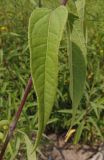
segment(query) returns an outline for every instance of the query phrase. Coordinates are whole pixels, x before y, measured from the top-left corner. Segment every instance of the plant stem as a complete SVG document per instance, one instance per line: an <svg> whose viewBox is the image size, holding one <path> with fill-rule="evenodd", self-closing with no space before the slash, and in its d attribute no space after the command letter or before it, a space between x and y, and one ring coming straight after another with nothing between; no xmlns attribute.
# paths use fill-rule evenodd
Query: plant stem
<svg viewBox="0 0 104 160"><path fill-rule="evenodd" d="M61 0L61 4L64 5L66 5L68 1L69 0Z"/></svg>
<svg viewBox="0 0 104 160"><path fill-rule="evenodd" d="M10 140L16 127L18 121L23 108L25 103L30 90L32 86L32 78L30 77L26 86L26 88L24 92L24 95L21 101L21 103L19 107L17 112L16 113L13 121L10 125L8 133L5 141L0 154L0 160L2 160L4 155L9 142L10 142Z"/></svg>
<svg viewBox="0 0 104 160"><path fill-rule="evenodd" d="M39 0L39 8L43 7L42 6L42 4L41 0Z"/></svg>

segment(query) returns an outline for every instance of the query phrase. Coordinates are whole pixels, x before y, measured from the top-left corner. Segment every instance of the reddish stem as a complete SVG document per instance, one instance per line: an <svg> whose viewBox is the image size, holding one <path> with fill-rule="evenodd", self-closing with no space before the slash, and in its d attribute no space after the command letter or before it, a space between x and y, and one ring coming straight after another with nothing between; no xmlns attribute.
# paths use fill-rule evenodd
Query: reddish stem
<svg viewBox="0 0 104 160"><path fill-rule="evenodd" d="M18 109L18 110L15 115L13 122L10 124L9 131L8 133L5 141L0 154L0 160L2 160L4 155L9 142L10 142L10 140L16 127L18 121L23 108L25 103L30 90L32 86L32 78L30 77L25 90L24 93L24 95L21 101L21 103Z"/></svg>
<svg viewBox="0 0 104 160"><path fill-rule="evenodd" d="M68 0L61 0L61 4L63 5L66 5Z"/></svg>

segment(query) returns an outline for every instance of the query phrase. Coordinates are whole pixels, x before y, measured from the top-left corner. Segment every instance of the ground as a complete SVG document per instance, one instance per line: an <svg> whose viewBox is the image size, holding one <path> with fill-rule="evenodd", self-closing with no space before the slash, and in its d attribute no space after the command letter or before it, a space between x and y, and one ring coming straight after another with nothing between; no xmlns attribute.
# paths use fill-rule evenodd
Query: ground
<svg viewBox="0 0 104 160"><path fill-rule="evenodd" d="M98 151L99 145L96 145L92 147L93 146L87 145L78 144L76 145L72 145L72 143L65 143L64 141L64 137L60 136L61 137L54 135L56 134L52 134L48 136L49 142L48 144L46 141L46 145L44 142L44 144L41 148L41 153L39 150L39 160L88 160L95 155Z"/></svg>

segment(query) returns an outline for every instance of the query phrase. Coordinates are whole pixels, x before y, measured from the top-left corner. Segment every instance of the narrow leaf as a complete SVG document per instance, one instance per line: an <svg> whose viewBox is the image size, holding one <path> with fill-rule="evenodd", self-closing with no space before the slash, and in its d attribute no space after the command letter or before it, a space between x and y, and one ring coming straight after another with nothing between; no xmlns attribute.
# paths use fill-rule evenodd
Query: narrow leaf
<svg viewBox="0 0 104 160"><path fill-rule="evenodd" d="M85 12L85 0L76 0L75 2L78 14L78 15L82 22L83 20L84 22Z"/></svg>
<svg viewBox="0 0 104 160"><path fill-rule="evenodd" d="M103 141L104 139L104 137L101 132L99 127L96 122L91 116L89 119L90 124L91 122L92 124L96 129L96 130Z"/></svg>
<svg viewBox="0 0 104 160"><path fill-rule="evenodd" d="M4 135L1 131L0 133L0 140L3 140L4 136Z"/></svg>
<svg viewBox="0 0 104 160"><path fill-rule="evenodd" d="M79 125L77 131L75 135L74 142L74 144L77 144L79 142L82 132L83 131L85 122L83 120Z"/></svg>
<svg viewBox="0 0 104 160"><path fill-rule="evenodd" d="M86 0L76 0L75 3L77 10L78 15L80 19L82 29L84 33L84 35L86 39L86 44L87 42L87 29L85 25L86 23L85 12L85 8Z"/></svg>
<svg viewBox="0 0 104 160"><path fill-rule="evenodd" d="M27 156L28 160L36 160L36 152L34 151L33 153L33 146L30 140L26 134L24 134L25 141L27 150Z"/></svg>
<svg viewBox="0 0 104 160"><path fill-rule="evenodd" d="M76 130L75 129L71 129L70 131L70 128L65 137L65 143L69 140L72 135Z"/></svg>
<svg viewBox="0 0 104 160"><path fill-rule="evenodd" d="M20 138L17 138L16 147L15 145L15 150L14 150L12 155L10 159L11 160L17 159L16 158L16 157L18 153L20 146Z"/></svg>
<svg viewBox="0 0 104 160"><path fill-rule="evenodd" d="M65 25L67 18L68 13L66 7L62 6L61 6L56 9L52 11L49 9L45 9L43 8L34 10L30 18L29 27L29 39L30 55L31 71L34 87L37 95L38 105L38 123L39 123L37 139L35 147L36 148L39 142L43 132L46 124L49 118L55 98L57 88L58 70L58 51L62 35Z"/></svg>
<svg viewBox="0 0 104 160"><path fill-rule="evenodd" d="M84 89L85 84L86 72L86 52L87 54L86 48L84 36L80 21L81 20L77 18L71 14L69 14L69 20L70 32L68 29L68 36L71 37L67 40L69 40L68 45L69 43L70 47L68 51L69 56L70 70L70 94L72 101L73 111L72 126L73 124L75 119L76 111L77 113L77 108L82 97Z"/></svg>
<svg viewBox="0 0 104 160"><path fill-rule="evenodd" d="M100 117L99 111L98 110L97 103L91 102L91 106L96 115L97 119L101 118Z"/></svg>

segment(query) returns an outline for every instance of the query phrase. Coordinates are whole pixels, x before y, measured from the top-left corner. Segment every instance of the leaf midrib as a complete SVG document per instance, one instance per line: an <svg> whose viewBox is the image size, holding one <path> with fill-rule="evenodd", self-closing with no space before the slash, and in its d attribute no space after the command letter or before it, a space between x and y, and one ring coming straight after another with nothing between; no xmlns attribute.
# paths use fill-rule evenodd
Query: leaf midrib
<svg viewBox="0 0 104 160"><path fill-rule="evenodd" d="M44 79L44 103L45 101L45 94L46 92L45 93L46 80L46 71L47 65L46 67L47 58L48 48L49 50L48 45L49 45L48 42L50 31L49 30L50 28L50 24L51 16L53 12L53 10L50 14L48 24L48 28L47 37L47 41L46 48L47 46L46 50L45 61L45 65L44 70L45 68ZM45 117L45 111L44 113L44 117ZM44 122L45 123L45 119ZM45 104L44 105L45 107ZM44 107L44 109L45 109L45 108ZM43 118L43 119L44 119L45 118ZM44 125L45 125L46 124L44 124Z"/></svg>

